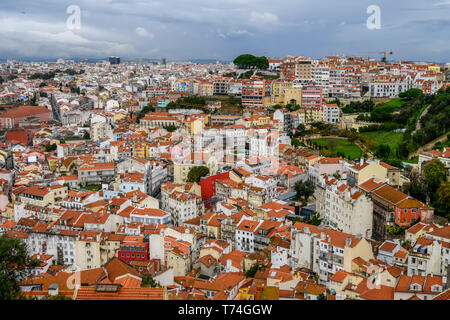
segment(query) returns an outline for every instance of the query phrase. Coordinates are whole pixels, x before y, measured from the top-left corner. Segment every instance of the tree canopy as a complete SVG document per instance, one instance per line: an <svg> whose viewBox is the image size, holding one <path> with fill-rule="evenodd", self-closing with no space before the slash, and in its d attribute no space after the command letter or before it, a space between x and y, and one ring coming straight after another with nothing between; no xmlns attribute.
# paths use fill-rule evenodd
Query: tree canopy
<svg viewBox="0 0 450 320"><path fill-rule="evenodd" d="M159 287L159 284L154 280L153 276L149 273L146 273L142 275L142 278L141 287L147 287L154 288Z"/></svg>
<svg viewBox="0 0 450 320"><path fill-rule="evenodd" d="M8 237L7 235L0 235L0 300L14 300L23 298L18 283L21 281L26 280L31 273L31 270L38 265L40 261L31 259L28 255L26 245L21 239Z"/></svg>
<svg viewBox="0 0 450 320"><path fill-rule="evenodd" d="M445 165L440 160L435 158L431 162L424 166L423 171L425 179L425 182L430 189L430 190L433 194L436 190L445 179L445 172L446 174Z"/></svg>
<svg viewBox="0 0 450 320"><path fill-rule="evenodd" d="M294 187L297 194L298 199L305 201L308 201L308 198L314 194L314 189L313 185L309 182L297 182Z"/></svg>
<svg viewBox="0 0 450 320"><path fill-rule="evenodd" d="M445 182L443 181L440 186L436 191L437 195L437 200L436 205L437 213L441 215L445 215L447 219L450 219L450 182Z"/></svg>
<svg viewBox="0 0 450 320"><path fill-rule="evenodd" d="M198 183L202 177L207 176L209 173L209 168L208 168L204 166L196 166L198 167L193 167L189 172L187 177L187 181L190 182L196 182Z"/></svg>
<svg viewBox="0 0 450 320"><path fill-rule="evenodd" d="M239 56L232 62L236 65L241 69L252 68L265 69L263 70L268 69L269 65L268 59L265 57L257 57L253 55L249 54L244 54Z"/></svg>

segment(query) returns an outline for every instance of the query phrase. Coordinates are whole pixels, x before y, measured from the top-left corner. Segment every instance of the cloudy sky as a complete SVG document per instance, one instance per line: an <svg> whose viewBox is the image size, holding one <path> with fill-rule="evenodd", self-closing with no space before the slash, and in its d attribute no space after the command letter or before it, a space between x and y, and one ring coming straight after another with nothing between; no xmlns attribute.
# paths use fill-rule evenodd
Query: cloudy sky
<svg viewBox="0 0 450 320"><path fill-rule="evenodd" d="M344 54L379 56L372 53L388 49L394 52L393 59L400 59L443 62L450 61L450 0L263 0L45 0L1 0L0 13L0 58L25 58L29 59L56 58L103 58L114 54L126 59L165 57L170 60L195 59L214 59L231 60L242 52L281 58L289 54L320 58L326 55ZM366 23L370 15L366 9L371 5L377 5L381 10L381 29L368 29ZM76 17L66 11L73 4L81 9L79 29Z"/></svg>

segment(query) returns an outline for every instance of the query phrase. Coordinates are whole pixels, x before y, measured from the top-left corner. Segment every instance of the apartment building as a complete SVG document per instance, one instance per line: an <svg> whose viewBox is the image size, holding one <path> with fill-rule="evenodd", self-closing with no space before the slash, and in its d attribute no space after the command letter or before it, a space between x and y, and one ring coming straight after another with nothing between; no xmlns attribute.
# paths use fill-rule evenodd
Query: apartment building
<svg viewBox="0 0 450 320"><path fill-rule="evenodd" d="M84 186L91 185L107 184L112 182L115 177L115 167L114 163L92 163L90 164L86 164L81 166L78 170L78 180L80 184Z"/></svg>
<svg viewBox="0 0 450 320"><path fill-rule="evenodd" d="M75 244L76 256L76 264L80 271L85 270L93 269L101 267L101 262L100 241L101 231L80 231L77 239Z"/></svg>
<svg viewBox="0 0 450 320"><path fill-rule="evenodd" d="M340 122L340 108L335 104L323 104L322 107L322 111L323 121L329 124L339 124Z"/></svg>
<svg viewBox="0 0 450 320"><path fill-rule="evenodd" d="M213 95L227 95L228 93L230 81L232 80L232 78L224 77L217 77L219 78L215 78L213 84Z"/></svg>
<svg viewBox="0 0 450 320"><path fill-rule="evenodd" d="M321 107L323 102L324 96L324 88L322 85L318 85L314 83L308 83L310 84L305 84L301 86L302 90L301 92L302 96L301 102L301 106L306 109L315 108Z"/></svg>
<svg viewBox="0 0 450 320"><path fill-rule="evenodd" d="M57 185L48 187L44 185L39 185L35 184L25 188L19 195L19 199L22 203L34 205L42 207L49 205L61 204L62 200L67 196L68 190L66 186Z"/></svg>
<svg viewBox="0 0 450 320"><path fill-rule="evenodd" d="M246 79L242 80L242 94L241 98L243 107L264 107L264 102L266 81L262 80L257 77L251 77L251 79Z"/></svg>
<svg viewBox="0 0 450 320"><path fill-rule="evenodd" d="M252 253L255 249L255 235L259 226L264 222L262 221L247 220L246 218L243 218L236 228L235 241L236 246L236 250L241 251Z"/></svg>
<svg viewBox="0 0 450 320"><path fill-rule="evenodd" d="M91 140L97 142L103 139L112 139L113 137L113 131L111 125L106 122L96 122L91 125L90 130L90 134Z"/></svg>
<svg viewBox="0 0 450 320"><path fill-rule="evenodd" d="M297 222L293 226L291 230L290 264L292 268L307 268L312 270L318 274L319 278L319 283L328 286L330 278L338 271L341 270L348 272L352 272L352 262L354 258L360 257L366 260L374 259L371 245L366 239L362 238L338 231Z"/></svg>
<svg viewBox="0 0 450 320"><path fill-rule="evenodd" d="M413 198L412 198L389 185L384 184L372 190L370 194L374 205L374 213L373 234L375 238L385 238L386 234L385 225L399 225L408 226L420 220L426 222L431 221L434 215L434 209Z"/></svg>
<svg viewBox="0 0 450 320"><path fill-rule="evenodd" d="M374 81L369 84L369 92L371 97L385 97L396 98L401 93L413 88L413 78L409 75L404 76L398 75L394 75L380 74L375 77Z"/></svg>
<svg viewBox="0 0 450 320"><path fill-rule="evenodd" d="M304 80L313 80L314 70L314 66L313 61L307 58L306 58L301 57L296 59L295 68L295 79Z"/></svg>
<svg viewBox="0 0 450 320"><path fill-rule="evenodd" d="M364 161L364 159L361 159L360 162L350 167L347 176L347 182L351 187L358 186L370 179L375 179L389 184L392 186L397 188L401 186L401 170L388 164L378 160L371 161L373 160Z"/></svg>
<svg viewBox="0 0 450 320"><path fill-rule="evenodd" d="M352 188L345 184L325 175L319 181L316 185L316 210L324 220L323 223L333 229L354 235L363 236L370 239L372 235L373 213L373 205L371 199L362 193L357 188Z"/></svg>
<svg viewBox="0 0 450 320"><path fill-rule="evenodd" d="M337 173L342 176L343 173L347 171L344 165L344 160L341 158L321 158L316 161L311 165L308 164L308 180L315 184L320 182L322 176L325 175L332 176Z"/></svg>

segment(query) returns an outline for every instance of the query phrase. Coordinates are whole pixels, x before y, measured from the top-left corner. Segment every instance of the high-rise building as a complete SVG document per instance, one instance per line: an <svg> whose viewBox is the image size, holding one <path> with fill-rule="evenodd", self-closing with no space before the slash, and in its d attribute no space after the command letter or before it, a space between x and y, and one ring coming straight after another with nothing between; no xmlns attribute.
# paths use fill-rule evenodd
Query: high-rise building
<svg viewBox="0 0 450 320"><path fill-rule="evenodd" d="M445 78L446 82L450 82L450 63L446 63L445 68L444 66L445 74Z"/></svg>
<svg viewBox="0 0 450 320"><path fill-rule="evenodd" d="M116 65L120 64L120 59L119 57L111 56L110 58L109 56L109 61L111 65Z"/></svg>

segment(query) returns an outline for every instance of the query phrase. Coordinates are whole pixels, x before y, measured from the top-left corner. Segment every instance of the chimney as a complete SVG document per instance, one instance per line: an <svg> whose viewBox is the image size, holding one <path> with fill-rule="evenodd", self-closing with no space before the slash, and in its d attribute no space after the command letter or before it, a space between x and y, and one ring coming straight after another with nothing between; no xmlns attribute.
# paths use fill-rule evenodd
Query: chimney
<svg viewBox="0 0 450 320"><path fill-rule="evenodd" d="M320 234L321 238L321 240L325 240L326 236L326 233L325 232L321 232Z"/></svg>
<svg viewBox="0 0 450 320"><path fill-rule="evenodd" d="M51 296L55 296L59 294L59 285L57 284L53 284L49 286L48 290L48 294Z"/></svg>
<svg viewBox="0 0 450 320"><path fill-rule="evenodd" d="M304 233L306 234L310 234L310 228L308 227L304 227Z"/></svg>
<svg viewBox="0 0 450 320"><path fill-rule="evenodd" d="M364 163L364 158L360 158L360 165L361 167Z"/></svg>
<svg viewBox="0 0 450 320"><path fill-rule="evenodd" d="M351 244L351 238L346 238L345 245L345 247L349 247Z"/></svg>

